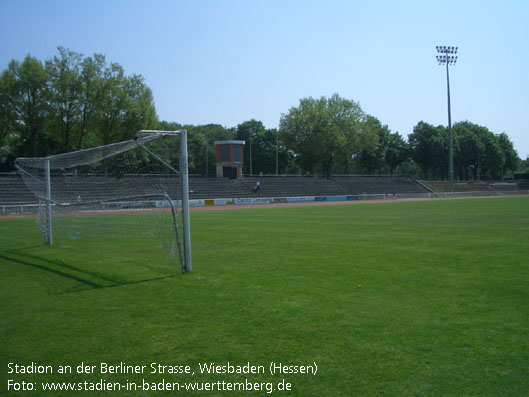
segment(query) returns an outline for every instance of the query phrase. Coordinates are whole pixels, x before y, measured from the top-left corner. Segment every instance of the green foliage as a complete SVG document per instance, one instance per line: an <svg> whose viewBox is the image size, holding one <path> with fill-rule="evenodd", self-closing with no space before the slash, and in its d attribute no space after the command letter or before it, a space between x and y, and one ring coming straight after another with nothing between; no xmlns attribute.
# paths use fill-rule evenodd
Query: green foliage
<svg viewBox="0 0 529 397"><path fill-rule="evenodd" d="M275 129L266 129L261 122L253 119L245 122L238 125L236 131L236 139L245 141L244 158L244 166L243 173L248 174L276 174L276 155L277 153L279 170L285 170L289 158L289 154L286 148L278 142L278 131Z"/></svg>
<svg viewBox="0 0 529 397"><path fill-rule="evenodd" d="M456 154L455 165L460 174L463 174L464 179L469 179L471 173L474 180L479 179L480 173L480 152L482 156L485 151L485 146L479 137L482 135L483 131L480 127L467 121L459 123L456 123L453 128L454 135L457 136L458 146L459 150Z"/></svg>
<svg viewBox="0 0 529 397"><path fill-rule="evenodd" d="M520 160L508 136L504 133L496 135L485 127L466 121L454 124L452 131L454 144L454 161L456 174L459 179L479 179L483 177L490 178L501 178L504 173L512 172L518 169L520 165ZM441 126L435 127L422 121L414 128L414 132L409 135L410 148L412 157L422 169L424 178L442 179L446 177L448 158L448 134L445 128Z"/></svg>
<svg viewBox="0 0 529 397"><path fill-rule="evenodd" d="M346 169L353 154L376 147L376 134L372 130L363 128L361 124L366 116L357 103L344 99L335 94L329 98L323 97L316 99L311 97L301 99L298 107L292 107L287 114L282 115L280 122L280 134L283 144L295 153L298 158L303 169L315 174L316 167L321 167L323 174L327 176L331 174L334 164L342 163Z"/></svg>
<svg viewBox="0 0 529 397"><path fill-rule="evenodd" d="M29 55L21 62L13 60L0 77L0 147L4 146L7 136L12 136L17 156L24 157L43 156L101 145L132 138L137 130L153 127L157 121L151 90L145 84L142 76L138 75L126 76L122 67L115 63L107 64L104 56L100 54L87 57L59 46L58 54L43 63Z"/></svg>
<svg viewBox="0 0 529 397"><path fill-rule="evenodd" d="M505 161L503 167L502 174L510 173L519 169L521 161L516 151L512 142L506 133L503 132L497 136L499 145L504 157Z"/></svg>
<svg viewBox="0 0 529 397"><path fill-rule="evenodd" d="M46 136L51 134L45 129L49 111L49 92L47 86L47 73L41 62L28 55L23 62L13 60L9 63L8 68L2 74L2 86L7 88L7 94L3 93L5 104L6 117L9 122L10 134L16 134L19 139L19 150L30 156L40 156L48 149L43 143L48 140Z"/></svg>
<svg viewBox="0 0 529 397"><path fill-rule="evenodd" d="M100 374L7 375L7 363L53 365L91 365L108 364L148 365L153 362L169 365L190 364L197 372L194 376L167 374L105 374L108 382L142 381L231 381L276 382L278 378L267 375L198 375L197 362L267 365L271 361L293 364L318 364L317 376L286 374L280 377L293 384L289 396L401 396L526 395L527 387L529 271L526 252L528 233L528 197L522 197L289 208L274 208L191 212L194 272L167 278L167 272L154 266L164 261L164 256L144 240L61 240L54 247L43 246L34 219L0 219L0 274L2 370L0 382L6 392L7 377L35 382L59 381L98 382ZM72 395L68 392L47 395Z"/></svg>
<svg viewBox="0 0 529 397"><path fill-rule="evenodd" d="M371 145L364 145L363 149L358 154L354 161L370 174L374 174L376 170L382 168L385 152L389 138L390 132L388 127L381 124L379 120L372 116L368 115L362 125L362 129L367 132L367 136L371 137L373 141Z"/></svg>
<svg viewBox="0 0 529 397"><path fill-rule="evenodd" d="M256 158L259 152L263 149L262 144L262 139L257 143L258 137L260 137L264 134L265 128L261 121L253 120L246 121L238 125L236 131L236 139L245 141L244 156L244 161L243 174L253 174L254 170L256 171L260 169L263 173L262 164L257 164Z"/></svg>
<svg viewBox="0 0 529 397"><path fill-rule="evenodd" d="M189 136L188 141L188 148L191 161L190 169L190 173L206 175L211 177L216 175L216 150L214 142L224 140L230 140L235 138L235 134L234 129L228 129L218 124L209 124L196 126L188 125L184 126L188 132ZM207 165L207 173L206 170L206 163Z"/></svg>
<svg viewBox="0 0 529 397"><path fill-rule="evenodd" d="M362 128L371 132L363 136L372 138L374 142L359 144L363 148L355 159L355 163L360 166L363 171L373 175L377 171L381 174L383 169L387 169L391 175L393 171L407 160L409 150L407 144L398 133L391 133L388 125L382 125L378 119L372 116L368 115L362 124Z"/></svg>
<svg viewBox="0 0 529 397"><path fill-rule="evenodd" d="M529 173L529 156L527 156L525 160L521 160L520 163L519 169L523 172L525 173Z"/></svg>
<svg viewBox="0 0 529 397"><path fill-rule="evenodd" d="M504 164L505 160L504 156L499 145L497 137L491 132L486 128L480 138L486 148L481 159L482 175L488 176L492 178L501 176L501 170Z"/></svg>
<svg viewBox="0 0 529 397"><path fill-rule="evenodd" d="M306 98L300 100L300 105L296 108L291 108L288 114L282 116L280 124L280 134L285 147L293 151L301 167L305 172L316 173L321 166L322 174L328 176L332 173L342 173L347 174L352 171L371 174L385 170L390 173L406 162L408 158L408 145L398 133L391 133L387 125L383 125L378 119L363 112L358 103L344 99L335 94L330 98L321 97L320 99Z"/></svg>
<svg viewBox="0 0 529 397"><path fill-rule="evenodd" d="M78 124L77 120L80 114L81 101L79 99L81 89L80 69L81 55L65 49L59 46L59 56L55 56L46 62L46 68L48 75L49 105L50 113L48 124L49 130L55 132L60 143L59 151L66 152L71 151L74 145L74 141L77 142L78 128Z"/></svg>
<svg viewBox="0 0 529 397"><path fill-rule="evenodd" d="M517 180L529 180L529 172L522 172L520 173L515 173L514 175L514 179Z"/></svg>
<svg viewBox="0 0 529 397"><path fill-rule="evenodd" d="M389 135L384 159L386 164L390 170L390 174L394 174L393 173L398 166L399 167L407 161L409 157L409 146L407 142L403 139L401 135L397 132L398 133L390 133Z"/></svg>
<svg viewBox="0 0 529 397"><path fill-rule="evenodd" d="M448 134L445 128L441 126L436 127L422 121L413 128L413 133L408 136L410 147L410 154L414 161L420 166L423 171L424 178L428 179L431 174L433 179L438 178L444 178L447 171L448 147Z"/></svg>

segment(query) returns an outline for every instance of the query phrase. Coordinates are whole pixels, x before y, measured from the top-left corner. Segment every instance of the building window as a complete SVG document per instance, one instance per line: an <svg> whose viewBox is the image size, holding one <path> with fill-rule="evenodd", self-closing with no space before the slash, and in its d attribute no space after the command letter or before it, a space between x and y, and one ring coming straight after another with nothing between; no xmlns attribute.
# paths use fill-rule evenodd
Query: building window
<svg viewBox="0 0 529 397"><path fill-rule="evenodd" d="M221 161L224 162L228 162L229 160L229 146L227 145L222 145L221 148Z"/></svg>

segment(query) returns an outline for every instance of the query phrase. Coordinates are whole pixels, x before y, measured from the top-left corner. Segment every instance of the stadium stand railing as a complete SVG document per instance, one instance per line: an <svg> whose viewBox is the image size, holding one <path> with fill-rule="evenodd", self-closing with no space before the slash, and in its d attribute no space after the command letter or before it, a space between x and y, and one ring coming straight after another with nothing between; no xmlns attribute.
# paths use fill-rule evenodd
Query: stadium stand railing
<svg viewBox="0 0 529 397"><path fill-rule="evenodd" d="M435 192L493 192L516 191L527 190L528 186L525 185L526 181L456 181L452 182L446 181L425 181L424 183L431 188Z"/></svg>
<svg viewBox="0 0 529 397"><path fill-rule="evenodd" d="M430 191L415 180L400 176L338 176L332 178L339 183L351 194L394 194L427 193Z"/></svg>

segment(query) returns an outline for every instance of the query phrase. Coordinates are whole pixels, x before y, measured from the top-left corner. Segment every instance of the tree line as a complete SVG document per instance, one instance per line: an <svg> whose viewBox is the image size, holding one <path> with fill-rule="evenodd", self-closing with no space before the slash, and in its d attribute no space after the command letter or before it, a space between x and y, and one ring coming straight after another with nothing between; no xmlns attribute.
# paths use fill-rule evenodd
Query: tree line
<svg viewBox="0 0 529 397"><path fill-rule="evenodd" d="M393 132L375 117L364 112L358 103L335 94L330 97L303 98L280 117L279 129L268 129L258 120L247 120L234 127L225 127L218 124L200 125L186 125L158 120L151 91L140 74L126 75L120 64L107 62L102 53L87 57L59 46L57 55L43 62L29 55L21 62L12 60L0 76L0 171L12 171L14 158L44 156L102 145L133 138L137 130L145 129L188 129L189 166L191 174L215 176L215 141L230 139L245 140L244 174L308 174L329 176L335 174L402 174L430 179L446 179L448 175L448 132L445 126L436 126L420 121L406 139L397 132ZM454 123L453 130L455 176L460 179L498 178L529 166L528 161L521 161L506 133L497 134L469 121Z"/></svg>

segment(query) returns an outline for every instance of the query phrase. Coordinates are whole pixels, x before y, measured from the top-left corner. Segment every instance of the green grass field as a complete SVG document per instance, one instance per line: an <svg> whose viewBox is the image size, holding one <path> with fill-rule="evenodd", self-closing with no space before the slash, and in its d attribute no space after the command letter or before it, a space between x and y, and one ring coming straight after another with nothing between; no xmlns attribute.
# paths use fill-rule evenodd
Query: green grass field
<svg viewBox="0 0 529 397"><path fill-rule="evenodd" d="M193 273L182 275L168 265L165 255L148 239L57 239L52 247L44 246L34 219L0 219L1 373L0 393L14 395L13 388L30 381L37 391L31 395L153 395L153 391L89 392L43 392L43 382L74 382L89 385L119 383L197 382L205 391L191 392L180 390L181 395L268 395L324 396L383 395L394 396L529 395L529 197L502 198L361 204L336 206L199 211L191 213L193 261ZM200 364L214 362L226 371L246 365L263 366L265 374L200 374ZM143 373L101 373L101 363L145 366ZM289 365L291 370L317 367L317 373L269 373L270 362ZM51 368L47 374L10 373L16 364L27 367L33 363ZM169 366L174 373L188 365L194 374L151 373L151 362ZM221 391L217 390L257 382L262 391ZM78 364L97 366L92 374L77 373ZM60 374L61 366L71 366L72 374ZM291 391L277 390L288 382Z"/></svg>

